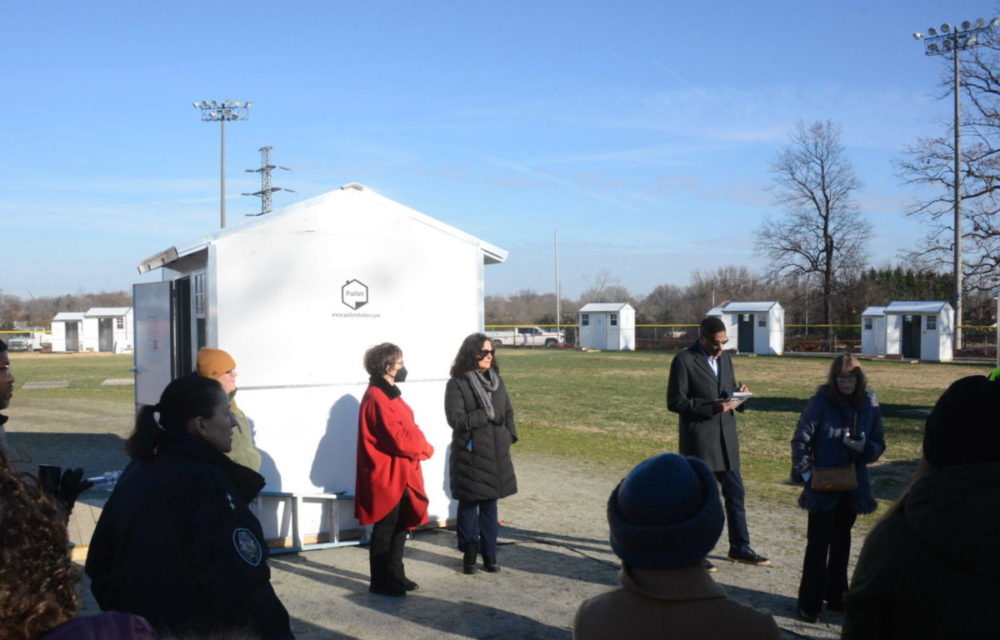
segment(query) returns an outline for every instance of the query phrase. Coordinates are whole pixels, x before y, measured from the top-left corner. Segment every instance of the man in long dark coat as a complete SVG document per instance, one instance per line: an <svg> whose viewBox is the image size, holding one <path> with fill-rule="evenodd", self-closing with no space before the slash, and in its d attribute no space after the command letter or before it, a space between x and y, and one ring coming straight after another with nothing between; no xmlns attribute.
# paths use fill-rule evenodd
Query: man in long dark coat
<svg viewBox="0 0 1000 640"><path fill-rule="evenodd" d="M739 468L739 445L734 411L741 403L732 397L735 391L747 391L746 385L737 385L731 358L723 349L728 340L725 325L719 317L707 316L700 323L699 338L692 346L676 355L671 365L667 391L667 408L679 414L679 454L700 458L709 466L720 484L725 507L730 548L727 556L733 561L766 566L770 561L751 549L744 504L745 491Z"/></svg>

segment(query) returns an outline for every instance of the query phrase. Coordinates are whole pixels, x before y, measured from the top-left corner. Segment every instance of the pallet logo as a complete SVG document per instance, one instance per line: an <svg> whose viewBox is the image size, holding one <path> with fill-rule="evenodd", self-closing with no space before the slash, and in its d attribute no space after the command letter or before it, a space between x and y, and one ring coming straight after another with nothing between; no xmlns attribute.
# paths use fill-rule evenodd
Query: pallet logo
<svg viewBox="0 0 1000 640"><path fill-rule="evenodd" d="M368 286L356 279L352 279L345 282L341 289L341 300L344 305L354 310L356 310L365 305L369 302L369 291Z"/></svg>

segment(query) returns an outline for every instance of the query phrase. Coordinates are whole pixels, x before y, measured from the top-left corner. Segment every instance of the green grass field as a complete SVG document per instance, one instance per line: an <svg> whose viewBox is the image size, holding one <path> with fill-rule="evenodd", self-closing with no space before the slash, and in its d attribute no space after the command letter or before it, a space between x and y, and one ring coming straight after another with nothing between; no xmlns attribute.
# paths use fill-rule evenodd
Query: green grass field
<svg viewBox="0 0 1000 640"><path fill-rule="evenodd" d="M677 450L677 415L667 411L665 397L667 378L673 352L592 352L508 349L501 351L499 361L515 407L522 448L546 454L583 459L621 469L623 473L635 463L660 452ZM792 501L798 492L788 484L790 465L790 439L803 406L826 376L832 358L783 356L779 357L735 357L736 377L755 393L745 412L738 415L743 473L750 491ZM985 365L865 361L863 365L871 388L877 392L886 429L887 451L873 472L879 499L893 500L906 483L918 460L926 413L949 383L963 376L989 373L992 367Z"/></svg>
<svg viewBox="0 0 1000 640"><path fill-rule="evenodd" d="M677 450L677 416L665 410L665 390L672 352L615 352L502 349L498 358L515 407L520 435L518 450L569 457L625 471L637 462L663 451ZM133 415L133 387L101 386L104 379L131 377L132 356L20 354L10 354L17 381L11 415L18 418L15 430L83 430L127 435ZM738 357L734 360L738 379L755 392L747 411L738 416L743 470L747 485L756 493L791 500L797 492L786 483L790 465L789 442L801 409L827 374L830 358L785 356L781 357ZM919 453L925 415L942 391L954 380L967 375L986 374L993 368L986 364L944 364L868 361L862 364L882 406L888 448L881 462L873 470L879 499L893 500L912 472ZM66 389L24 390L21 384L32 381L69 381Z"/></svg>

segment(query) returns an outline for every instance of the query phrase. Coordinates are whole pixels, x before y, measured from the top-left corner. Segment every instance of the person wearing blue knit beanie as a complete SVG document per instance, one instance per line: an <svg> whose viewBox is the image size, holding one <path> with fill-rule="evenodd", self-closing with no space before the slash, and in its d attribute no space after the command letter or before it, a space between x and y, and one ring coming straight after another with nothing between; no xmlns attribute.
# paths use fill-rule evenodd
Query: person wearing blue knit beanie
<svg viewBox="0 0 1000 640"><path fill-rule="evenodd" d="M665 453L640 462L610 494L607 509L611 547L622 561L620 575L621 587L585 601L578 610L574 625L573 640L628 640L632 638L739 639L777 639L781 634L771 614L731 600L705 569L704 560L719 540L724 524L723 510L715 477L700 459Z"/></svg>

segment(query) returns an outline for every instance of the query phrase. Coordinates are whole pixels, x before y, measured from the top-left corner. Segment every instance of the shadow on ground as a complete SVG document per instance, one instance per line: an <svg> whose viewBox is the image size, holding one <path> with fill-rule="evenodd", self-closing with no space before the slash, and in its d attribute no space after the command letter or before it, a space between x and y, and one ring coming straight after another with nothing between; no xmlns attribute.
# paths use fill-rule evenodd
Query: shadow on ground
<svg viewBox="0 0 1000 640"><path fill-rule="evenodd" d="M7 433L8 444L11 451L10 458L18 470L35 474L39 464L54 465L62 467L83 467L86 476L97 476L107 471L123 469L130 461L124 450L124 439L114 434L57 433L28 433L12 431Z"/></svg>

